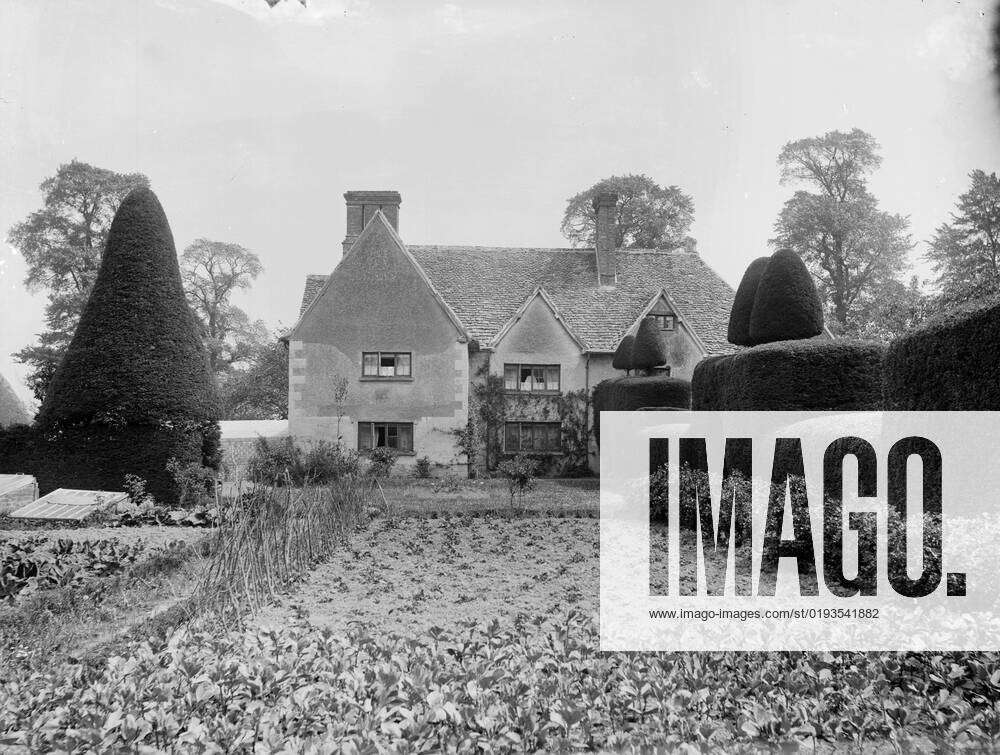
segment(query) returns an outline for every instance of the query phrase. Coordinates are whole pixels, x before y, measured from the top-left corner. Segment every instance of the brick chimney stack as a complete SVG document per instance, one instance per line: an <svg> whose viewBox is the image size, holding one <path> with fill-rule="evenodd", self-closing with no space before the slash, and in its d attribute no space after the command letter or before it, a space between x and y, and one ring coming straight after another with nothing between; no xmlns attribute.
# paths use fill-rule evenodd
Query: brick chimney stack
<svg viewBox="0 0 1000 755"><path fill-rule="evenodd" d="M344 194L346 205L346 234L343 243L343 252L345 256L352 245L367 224L377 211L381 210L394 229L398 232L399 207L401 203L401 195L396 191L349 191Z"/></svg>
<svg viewBox="0 0 1000 755"><path fill-rule="evenodd" d="M595 250L599 285L604 286L614 285L617 281L615 211L618 197L616 193L604 192L595 196L593 202L596 218Z"/></svg>

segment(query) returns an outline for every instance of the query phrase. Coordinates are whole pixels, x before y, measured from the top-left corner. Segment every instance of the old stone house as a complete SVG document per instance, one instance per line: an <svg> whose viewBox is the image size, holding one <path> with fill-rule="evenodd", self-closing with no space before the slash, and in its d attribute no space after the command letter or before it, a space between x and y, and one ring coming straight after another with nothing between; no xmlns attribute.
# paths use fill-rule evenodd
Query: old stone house
<svg viewBox="0 0 1000 755"><path fill-rule="evenodd" d="M693 251L619 250L613 244L614 196L598 198L597 250L406 245L399 234L400 194L390 191L351 191L346 193L347 232L340 261L331 273L307 277L298 323L285 336L289 349L289 433L301 442L337 439L362 451L384 445L399 452L402 472L424 455L439 469L465 474L469 462L465 449L472 448L474 466L482 466L519 451L539 455L554 474L597 468L597 454L589 435L588 396L598 381L622 374L611 367L612 355L623 335L633 332L645 315L657 317L670 356L663 369L675 377L690 378L694 365L706 355L728 351L726 328L734 291Z"/></svg>

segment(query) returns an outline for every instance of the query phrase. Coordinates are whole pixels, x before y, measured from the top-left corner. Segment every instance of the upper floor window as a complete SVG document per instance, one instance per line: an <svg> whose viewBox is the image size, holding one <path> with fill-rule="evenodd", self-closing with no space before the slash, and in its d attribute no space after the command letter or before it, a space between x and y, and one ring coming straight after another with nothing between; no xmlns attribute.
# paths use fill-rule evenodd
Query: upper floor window
<svg viewBox="0 0 1000 755"><path fill-rule="evenodd" d="M363 352L363 368L362 375L368 377L411 377L411 354L407 352Z"/></svg>
<svg viewBox="0 0 1000 755"><path fill-rule="evenodd" d="M675 328L675 319L674 315L656 314L651 315L656 322L659 329L666 331L673 331Z"/></svg>
<svg viewBox="0 0 1000 755"><path fill-rule="evenodd" d="M558 392L560 388L560 365L514 364L506 363L504 367L504 390L531 392Z"/></svg>

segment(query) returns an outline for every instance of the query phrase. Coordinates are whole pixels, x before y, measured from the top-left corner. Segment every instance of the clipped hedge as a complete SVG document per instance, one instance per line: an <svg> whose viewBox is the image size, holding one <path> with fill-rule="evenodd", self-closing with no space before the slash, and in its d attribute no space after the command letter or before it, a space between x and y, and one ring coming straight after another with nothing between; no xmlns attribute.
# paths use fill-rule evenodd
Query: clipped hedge
<svg viewBox="0 0 1000 755"><path fill-rule="evenodd" d="M747 349L735 354L708 358L696 365L692 380L692 408L696 410L876 410L882 407L881 382L881 363L884 347L878 342L816 339L769 343Z"/></svg>
<svg viewBox="0 0 1000 755"><path fill-rule="evenodd" d="M166 459L175 458L183 465L194 464L210 466L207 456L215 452L214 436L217 426L213 423L190 425L168 428L133 425L115 427L95 424L48 431L20 426L0 432L0 473L19 473L35 475L42 495L61 487L122 492L125 474L133 474L147 480L147 490L158 502L171 505L176 502L178 494L176 482L166 468Z"/></svg>
<svg viewBox="0 0 1000 755"><path fill-rule="evenodd" d="M727 334L727 340L732 344L746 346L753 345L750 336L750 320L759 283L770 260L769 255L753 260L747 268L736 291L730 315Z"/></svg>
<svg viewBox="0 0 1000 755"><path fill-rule="evenodd" d="M757 284L748 328L750 344L760 344L798 339L807 339L823 333L823 315L822 304L813 279L805 264L795 252L789 249L780 249L772 255Z"/></svg>
<svg viewBox="0 0 1000 755"><path fill-rule="evenodd" d="M959 306L932 319L918 328L892 342L886 352L883 367L883 384L885 407L891 410L1000 410L1000 297L987 300Z"/></svg>
<svg viewBox="0 0 1000 755"><path fill-rule="evenodd" d="M659 376L640 376L638 377L624 377L602 381L596 385L593 391L594 433L596 442L600 444L600 411L628 411L648 407L654 407L672 409L691 409L691 382L682 379Z"/></svg>

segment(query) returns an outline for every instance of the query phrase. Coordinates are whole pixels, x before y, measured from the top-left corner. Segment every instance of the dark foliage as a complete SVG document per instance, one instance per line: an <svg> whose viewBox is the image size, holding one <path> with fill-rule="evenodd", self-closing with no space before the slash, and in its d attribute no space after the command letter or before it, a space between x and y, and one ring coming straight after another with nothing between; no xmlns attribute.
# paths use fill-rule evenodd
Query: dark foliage
<svg viewBox="0 0 1000 755"><path fill-rule="evenodd" d="M602 381L596 385L593 392L594 430L595 441L600 444L600 411L628 411L651 407L670 409L691 409L691 383L682 379L659 376L633 376Z"/></svg>
<svg viewBox="0 0 1000 755"><path fill-rule="evenodd" d="M758 285L770 260L767 255L756 259L748 266L741 280L735 295L728 325L727 340L733 344L743 346L753 345L750 339L750 321Z"/></svg>
<svg viewBox="0 0 1000 755"><path fill-rule="evenodd" d="M613 356L612 363L612 368L627 371L632 369L632 352L635 339L633 335L625 335L619 344Z"/></svg>
<svg viewBox="0 0 1000 755"><path fill-rule="evenodd" d="M38 482L40 495L61 487L100 490L123 490L125 475L132 474L146 479L148 492L159 502L174 505L179 497L176 481L167 468L168 459L175 458L181 465L202 464L204 457L205 436L214 431L215 425L209 422L202 428L195 424L167 428L147 425L114 426L98 424L67 427L58 430L44 431L36 428L16 427L0 433L0 473L25 473L34 475Z"/></svg>
<svg viewBox="0 0 1000 755"><path fill-rule="evenodd" d="M810 338L823 332L823 314L822 305L813 279L806 266L796 253L788 249L780 249L772 255L758 283L749 324L749 343L755 344Z"/></svg>
<svg viewBox="0 0 1000 755"><path fill-rule="evenodd" d="M218 456L218 432L210 429L218 418L218 400L195 318L184 298L174 241L164 212L153 192L144 188L132 191L122 203L112 223L98 276L70 345L54 377L38 418L39 440L68 454L52 477L55 487L120 489L123 475L130 472L146 479L151 494L163 503L173 503L179 492L165 465L172 456L182 463L210 462Z"/></svg>
<svg viewBox="0 0 1000 755"><path fill-rule="evenodd" d="M288 484L299 486L308 484L323 485L361 472L361 460L357 451L326 441L319 441L304 447L288 437L272 442L262 437L257 439L253 455L247 464L247 476L252 482L282 486Z"/></svg>
<svg viewBox="0 0 1000 755"><path fill-rule="evenodd" d="M887 348L883 368L885 407L894 410L1000 410L1000 381L997 370L1000 359L1000 298L993 297L988 300L962 305L937 316L912 332L897 339Z"/></svg>
<svg viewBox="0 0 1000 755"><path fill-rule="evenodd" d="M692 381L692 408L696 410L873 410L881 408L881 360L884 347L875 342L817 339L770 343L747 349L739 353L705 359L696 366Z"/></svg>
<svg viewBox="0 0 1000 755"><path fill-rule="evenodd" d="M667 354L661 331L654 318L646 316L639 325L633 344L631 359L632 369L641 370L648 370L663 364L667 361Z"/></svg>

